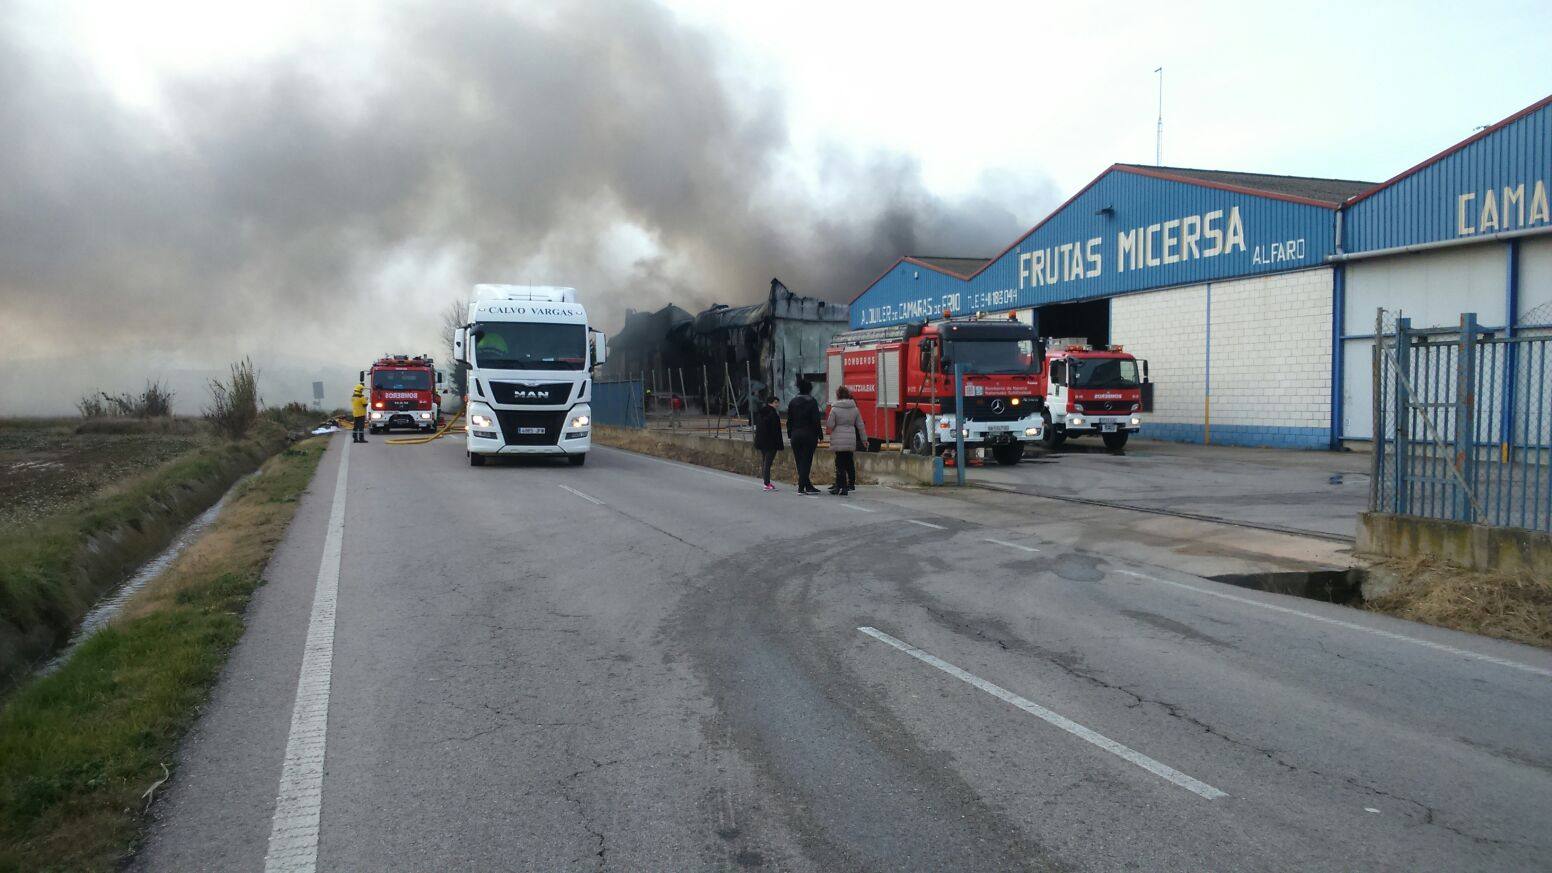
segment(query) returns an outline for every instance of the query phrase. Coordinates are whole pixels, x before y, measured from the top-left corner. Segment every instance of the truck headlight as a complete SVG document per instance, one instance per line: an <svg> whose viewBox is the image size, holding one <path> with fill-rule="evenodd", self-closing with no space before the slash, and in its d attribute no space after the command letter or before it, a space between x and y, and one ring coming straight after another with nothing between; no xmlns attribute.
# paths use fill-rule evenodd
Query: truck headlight
<svg viewBox="0 0 1552 873"><path fill-rule="evenodd" d="M1040 429L1037 427L1029 427L1024 430L1024 435L1032 437L1040 435Z"/></svg>
<svg viewBox="0 0 1552 873"><path fill-rule="evenodd" d="M381 420L383 417L383 413L379 412L372 412L370 416L372 420Z"/></svg>
<svg viewBox="0 0 1552 873"><path fill-rule="evenodd" d="M1136 427L1140 427L1141 421L1139 417L1134 416L1130 420L1130 425Z"/></svg>
<svg viewBox="0 0 1552 873"><path fill-rule="evenodd" d="M586 428L590 423L590 416L584 414L573 417L570 422L570 426L573 428Z"/></svg>
<svg viewBox="0 0 1552 873"><path fill-rule="evenodd" d="M418 416L422 419L431 419L431 412L421 412Z"/></svg>
<svg viewBox="0 0 1552 873"><path fill-rule="evenodd" d="M961 435L968 438L970 435L970 430L967 428L961 428Z"/></svg>
<svg viewBox="0 0 1552 873"><path fill-rule="evenodd" d="M470 424L476 427L491 427L493 424L491 417L476 413L469 416Z"/></svg>
<svg viewBox="0 0 1552 873"><path fill-rule="evenodd" d="M1069 426L1078 427L1082 426L1084 423L1084 419L1081 417L1072 417L1069 421Z"/></svg>

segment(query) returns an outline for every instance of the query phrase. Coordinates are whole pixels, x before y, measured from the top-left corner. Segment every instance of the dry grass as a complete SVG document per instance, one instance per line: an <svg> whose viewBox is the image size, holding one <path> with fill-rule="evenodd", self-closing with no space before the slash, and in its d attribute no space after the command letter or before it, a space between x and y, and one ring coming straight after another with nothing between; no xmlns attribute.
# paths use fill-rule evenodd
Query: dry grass
<svg viewBox="0 0 1552 873"><path fill-rule="evenodd" d="M127 612L86 642L59 671L22 687L0 712L0 871L121 869L137 841L147 806L142 796L174 763L177 744L204 702L231 648L243 632L243 612L316 467L327 441L316 439L297 444L266 462L263 475L249 481L223 511L211 529L132 602Z"/></svg>
<svg viewBox="0 0 1552 873"><path fill-rule="evenodd" d="M1544 647L1552 648L1552 573L1512 575L1479 573L1428 558L1409 561L1390 560L1376 565L1372 570L1394 577L1396 585L1386 594L1368 600L1364 607L1404 618L1449 628Z"/></svg>

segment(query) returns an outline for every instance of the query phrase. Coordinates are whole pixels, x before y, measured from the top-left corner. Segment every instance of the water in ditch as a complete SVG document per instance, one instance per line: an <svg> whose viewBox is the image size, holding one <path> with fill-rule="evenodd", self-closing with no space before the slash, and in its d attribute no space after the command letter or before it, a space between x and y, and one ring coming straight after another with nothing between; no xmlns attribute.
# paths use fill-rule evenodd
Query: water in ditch
<svg viewBox="0 0 1552 873"><path fill-rule="evenodd" d="M156 578L191 544L196 541L216 518L231 496L243 483L260 474L256 471L241 478L212 505L184 527L163 551L144 564L124 583L116 590L102 599L87 613L63 650L38 670L39 677L51 674L65 664L79 647L121 612L126 603L148 583Z"/></svg>

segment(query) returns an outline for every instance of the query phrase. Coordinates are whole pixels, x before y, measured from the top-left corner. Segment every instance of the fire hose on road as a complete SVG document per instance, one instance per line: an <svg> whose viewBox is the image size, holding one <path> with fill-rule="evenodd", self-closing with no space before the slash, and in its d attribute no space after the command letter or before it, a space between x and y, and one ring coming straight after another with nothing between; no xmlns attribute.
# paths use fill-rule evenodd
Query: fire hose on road
<svg viewBox="0 0 1552 873"><path fill-rule="evenodd" d="M411 437L388 437L384 441L387 445L419 445L429 443L443 437L455 428L460 426L464 418L464 413L462 409L450 417L444 425L429 434Z"/></svg>

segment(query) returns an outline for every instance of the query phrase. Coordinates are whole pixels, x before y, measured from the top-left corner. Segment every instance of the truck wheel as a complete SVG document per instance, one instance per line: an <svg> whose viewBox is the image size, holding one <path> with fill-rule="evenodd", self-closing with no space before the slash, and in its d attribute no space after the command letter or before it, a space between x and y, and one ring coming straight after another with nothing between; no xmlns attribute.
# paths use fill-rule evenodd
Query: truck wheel
<svg viewBox="0 0 1552 873"><path fill-rule="evenodd" d="M1006 466L1016 465L1022 459L1024 448L1022 443L997 445L992 448L992 454L998 464Z"/></svg>
<svg viewBox="0 0 1552 873"><path fill-rule="evenodd" d="M469 465L472 467L484 466L486 463L486 457L482 454L469 452L468 455Z"/></svg>
<svg viewBox="0 0 1552 873"><path fill-rule="evenodd" d="M568 460L572 466L580 467L584 465L588 455L584 453L582 454L576 454L568 455Z"/></svg>
<svg viewBox="0 0 1552 873"><path fill-rule="evenodd" d="M925 422L925 417L915 417L907 428L906 439L906 450L912 453L923 456L929 456L932 451L932 445Z"/></svg>
<svg viewBox="0 0 1552 873"><path fill-rule="evenodd" d="M1107 433L1102 435L1103 441L1106 448L1112 451L1119 451L1125 448L1130 433L1122 430L1114 433Z"/></svg>
<svg viewBox="0 0 1552 873"><path fill-rule="evenodd" d="M1065 442L1066 434L1053 425L1049 413L1045 412L1043 416L1043 424L1042 445L1048 450L1055 450Z"/></svg>

